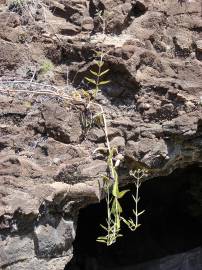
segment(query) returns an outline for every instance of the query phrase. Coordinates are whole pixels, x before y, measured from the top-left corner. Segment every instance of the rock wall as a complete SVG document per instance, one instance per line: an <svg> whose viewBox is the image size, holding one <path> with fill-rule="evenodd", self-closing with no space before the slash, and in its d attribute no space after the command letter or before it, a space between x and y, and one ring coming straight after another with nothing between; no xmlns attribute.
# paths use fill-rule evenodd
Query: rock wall
<svg viewBox="0 0 202 270"><path fill-rule="evenodd" d="M101 44L108 53L105 58L105 67L111 69L108 77L112 82L97 96L97 102L102 104L107 116L109 137L112 146L116 146L123 158L120 172L123 185L129 182L128 170L137 166L145 166L150 169L151 177L169 174L176 168L194 164L202 165L202 109L201 105L202 89L201 77L202 73L202 33L201 0L183 1L172 0L162 1L143 0L135 1L109 0L27 1L25 6L19 6L0 0L0 152L0 268L6 270L23 269L62 270L72 257L72 243L75 237L77 215L80 208L91 203L98 202L101 197L101 191L98 181L106 170L106 162L104 157L94 152L96 148L105 146L105 138L103 130L94 124L85 133L81 116L86 113L84 106L77 101L73 104L43 95L30 95L29 90L41 91L49 86L41 85L45 83L70 92L77 87L86 87L83 78L93 66L93 49L99 49ZM102 25L96 16L96 9L101 10L106 21L105 35L102 34ZM53 66L45 73L43 71L47 58L53 62ZM25 90L27 94L7 94L12 89Z"/></svg>

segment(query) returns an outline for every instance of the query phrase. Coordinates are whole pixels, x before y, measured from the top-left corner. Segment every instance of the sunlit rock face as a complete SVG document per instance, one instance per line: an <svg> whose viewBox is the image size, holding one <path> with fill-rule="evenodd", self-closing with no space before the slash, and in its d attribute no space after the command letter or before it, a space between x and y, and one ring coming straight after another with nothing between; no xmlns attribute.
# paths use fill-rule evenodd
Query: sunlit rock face
<svg viewBox="0 0 202 270"><path fill-rule="evenodd" d="M76 88L90 89L83 79L94 66L93 58L95 49L99 49L101 44L106 52L104 68L111 69L105 79L110 81L97 96L97 102L102 105L106 115L110 144L118 149L121 160L119 172L121 187L130 183L129 170L138 167L146 167L149 171L149 179L169 175L179 168L185 168L194 164L200 168L202 160L202 85L201 81L202 67L201 33L202 27L201 0L189 1L166 0L162 1L145 0L133 1L112 0L54 1L28 1L26 9L4 0L0 0L0 268L7 270L26 269L63 270L73 255L73 244L75 238L79 209L98 202L103 198L99 181L107 170L106 157L95 151L98 147L106 148L104 130L95 124L85 130L82 116L89 117L83 104L78 102L71 103L46 95L31 95L29 91L39 92L47 90L64 89L69 93ZM95 14L100 10L105 21L105 33L103 36L103 25ZM53 61L47 70L47 60ZM22 91L18 94L12 93L14 89Z"/></svg>

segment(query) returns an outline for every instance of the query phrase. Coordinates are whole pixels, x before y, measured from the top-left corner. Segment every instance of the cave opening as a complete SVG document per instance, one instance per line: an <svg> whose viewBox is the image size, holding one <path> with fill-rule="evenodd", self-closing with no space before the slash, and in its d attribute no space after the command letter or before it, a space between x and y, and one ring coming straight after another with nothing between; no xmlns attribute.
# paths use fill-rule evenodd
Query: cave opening
<svg viewBox="0 0 202 270"><path fill-rule="evenodd" d="M66 266L65 270L105 270L113 268L119 270L119 269L136 270L159 270L163 269L176 270L197 270L202 269L202 235L201 230L202 226L202 168L196 166L193 166L181 169L177 169L171 174L146 181L142 186L140 192L140 209L145 209L145 213L141 217L141 227L132 233L128 228L124 227L122 231L124 237L119 238L115 244L109 247L103 244L96 242L96 238L104 233L99 225L105 223L106 211L105 199L98 204L91 205L81 210L78 219L76 238L74 242L74 255L72 261ZM122 200L122 204L126 217L131 216L131 210L133 205L133 201L128 193ZM130 190L134 192L135 190L133 185L129 185Z"/></svg>

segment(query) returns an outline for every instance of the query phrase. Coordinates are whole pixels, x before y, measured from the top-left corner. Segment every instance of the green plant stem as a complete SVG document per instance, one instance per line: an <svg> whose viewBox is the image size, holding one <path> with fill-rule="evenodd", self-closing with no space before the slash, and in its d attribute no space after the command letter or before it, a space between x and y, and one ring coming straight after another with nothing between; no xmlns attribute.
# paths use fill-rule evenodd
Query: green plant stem
<svg viewBox="0 0 202 270"><path fill-rule="evenodd" d="M109 152L111 151L110 143L109 140L108 135L107 122L103 107L101 107L103 106L97 103L91 102L89 104L90 107L90 104L97 106L100 108L100 114L101 114L103 118L104 128L105 135L107 147ZM113 173L112 171L112 176L114 177Z"/></svg>
<svg viewBox="0 0 202 270"><path fill-rule="evenodd" d="M137 178L136 187L136 192L135 207L135 217L136 215L135 222L135 227L137 228L139 224L138 221L139 221L138 218L139 220L138 209L139 195L140 180L138 179Z"/></svg>
<svg viewBox="0 0 202 270"><path fill-rule="evenodd" d="M96 87L95 96L96 96L99 90L99 86L100 78L101 71L103 60L104 55L103 52L103 47L101 53L101 54L99 62L98 71L98 75L96 81Z"/></svg>

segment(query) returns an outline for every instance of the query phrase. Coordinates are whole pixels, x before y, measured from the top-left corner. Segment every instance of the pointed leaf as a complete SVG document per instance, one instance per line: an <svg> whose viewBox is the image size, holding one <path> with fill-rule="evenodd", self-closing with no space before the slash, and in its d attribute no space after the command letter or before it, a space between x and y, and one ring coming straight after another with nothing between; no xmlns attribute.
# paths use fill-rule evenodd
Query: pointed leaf
<svg viewBox="0 0 202 270"><path fill-rule="evenodd" d="M145 211L146 210L144 210L140 212L139 211L138 216L142 215Z"/></svg>
<svg viewBox="0 0 202 270"><path fill-rule="evenodd" d="M97 77L100 75L96 72L92 70L90 70L91 73Z"/></svg>
<svg viewBox="0 0 202 270"><path fill-rule="evenodd" d="M117 202L119 214L120 213L124 212L123 211L121 206L118 200Z"/></svg>
<svg viewBox="0 0 202 270"><path fill-rule="evenodd" d="M131 190L124 190L118 193L118 197L119 199L123 197L126 193L130 191Z"/></svg>
<svg viewBox="0 0 202 270"><path fill-rule="evenodd" d="M113 187L112 194L114 197L117 197L119 193L118 183L119 182L115 180Z"/></svg>
<svg viewBox="0 0 202 270"><path fill-rule="evenodd" d="M112 213L116 215L118 213L116 212L121 213L123 212L123 211L121 206L118 200L114 199L112 206Z"/></svg>
<svg viewBox="0 0 202 270"><path fill-rule="evenodd" d="M105 85L110 83L109 79L108 81L100 81L99 83L99 87L101 85Z"/></svg>
<svg viewBox="0 0 202 270"><path fill-rule="evenodd" d="M112 203L111 212L113 214L117 213L116 212L116 205L115 198Z"/></svg>
<svg viewBox="0 0 202 270"><path fill-rule="evenodd" d="M117 221L116 219L117 223L117 228L119 231L120 227L120 219L118 215L117 217Z"/></svg>
<svg viewBox="0 0 202 270"><path fill-rule="evenodd" d="M101 236L96 239L102 240L106 240L108 238L105 236Z"/></svg>
<svg viewBox="0 0 202 270"><path fill-rule="evenodd" d="M136 199L132 194L133 200L134 200L136 204L137 203L141 200L140 199L139 197L136 201Z"/></svg>
<svg viewBox="0 0 202 270"><path fill-rule="evenodd" d="M87 77L85 77L86 80L91 83L95 85L96 85L96 81Z"/></svg>
<svg viewBox="0 0 202 270"><path fill-rule="evenodd" d="M116 168L114 167L112 167L112 172L114 180L114 181L118 182L118 175L116 171Z"/></svg>
<svg viewBox="0 0 202 270"><path fill-rule="evenodd" d="M94 50L93 48L93 50L98 58L99 57L103 54L102 53L101 51Z"/></svg>
<svg viewBox="0 0 202 270"><path fill-rule="evenodd" d="M125 218L121 217L121 218L124 223L128 225L129 223Z"/></svg>
<svg viewBox="0 0 202 270"><path fill-rule="evenodd" d="M86 97L90 97L90 96L89 92L88 92L84 90L82 90L83 95Z"/></svg>
<svg viewBox="0 0 202 270"><path fill-rule="evenodd" d="M107 242L108 241L97 239L96 240L97 242L104 243L106 244Z"/></svg>
<svg viewBox="0 0 202 270"><path fill-rule="evenodd" d="M108 229L104 226L101 224L100 225L104 230L108 231Z"/></svg>
<svg viewBox="0 0 202 270"><path fill-rule="evenodd" d="M102 76L109 72L110 69L108 69L100 73L100 76Z"/></svg>
<svg viewBox="0 0 202 270"><path fill-rule="evenodd" d="M96 65L100 67L102 67L104 64L104 62L102 61L95 61Z"/></svg>

